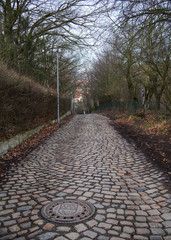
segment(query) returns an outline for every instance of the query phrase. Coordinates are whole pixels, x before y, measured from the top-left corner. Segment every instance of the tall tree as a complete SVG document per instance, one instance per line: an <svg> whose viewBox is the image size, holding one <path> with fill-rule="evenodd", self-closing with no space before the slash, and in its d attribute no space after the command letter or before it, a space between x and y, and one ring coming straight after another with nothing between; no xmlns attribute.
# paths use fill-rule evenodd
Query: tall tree
<svg viewBox="0 0 171 240"><path fill-rule="evenodd" d="M55 2L51 0L14 0L0 0L0 56L8 63L12 66L16 67L27 73L33 73L40 79L43 77L45 79L49 70L47 68L50 59L53 61L54 52L49 49L54 49L59 47L66 48L68 43L76 44L84 42L83 36L86 37L82 32L83 29L89 27L87 26L96 16L96 14L99 7L99 1L93 3L93 1L86 2L82 0L62 0ZM44 57L46 53L49 57ZM35 66L38 68L35 70ZM42 72L43 70L43 74L39 74Z"/></svg>

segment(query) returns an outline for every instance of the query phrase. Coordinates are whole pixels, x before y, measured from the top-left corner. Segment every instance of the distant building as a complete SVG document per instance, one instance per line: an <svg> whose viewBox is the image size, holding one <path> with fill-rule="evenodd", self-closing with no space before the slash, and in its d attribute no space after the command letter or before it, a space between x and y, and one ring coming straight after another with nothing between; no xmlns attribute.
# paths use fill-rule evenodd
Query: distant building
<svg viewBox="0 0 171 240"><path fill-rule="evenodd" d="M76 89L73 101L76 103L83 102L85 98L84 92L82 88L83 84L84 84L83 80L78 80L79 85Z"/></svg>

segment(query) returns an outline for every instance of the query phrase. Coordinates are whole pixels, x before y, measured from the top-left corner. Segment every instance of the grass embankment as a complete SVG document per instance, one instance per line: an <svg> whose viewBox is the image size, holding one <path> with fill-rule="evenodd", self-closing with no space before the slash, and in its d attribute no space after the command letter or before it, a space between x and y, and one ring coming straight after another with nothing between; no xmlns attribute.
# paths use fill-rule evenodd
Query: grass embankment
<svg viewBox="0 0 171 240"><path fill-rule="evenodd" d="M157 135L165 135L169 137L170 136L171 138L171 119L166 120L164 116L165 115L160 115L156 116L156 115L149 111L145 112L147 113L142 112L138 112L129 116L125 114L120 116L119 119L115 120L115 122L123 122L129 124L138 128L140 128L148 134Z"/></svg>
<svg viewBox="0 0 171 240"><path fill-rule="evenodd" d="M32 79L28 77L21 75L13 70L9 69L6 65L0 62L0 141L5 140L17 134L28 130L36 127L56 118L56 111L57 107L56 102L56 91L52 89L44 87L37 83ZM60 102L60 113L63 114L69 110L70 106L69 99L62 98Z"/></svg>

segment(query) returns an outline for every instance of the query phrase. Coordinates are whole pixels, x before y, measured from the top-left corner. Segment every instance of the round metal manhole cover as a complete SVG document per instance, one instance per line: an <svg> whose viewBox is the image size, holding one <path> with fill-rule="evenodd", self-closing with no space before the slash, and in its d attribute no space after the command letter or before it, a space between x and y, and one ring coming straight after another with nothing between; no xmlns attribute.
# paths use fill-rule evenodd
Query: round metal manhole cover
<svg viewBox="0 0 171 240"><path fill-rule="evenodd" d="M42 208L41 213L43 217L50 221L58 223L75 223L83 221L91 217L95 212L95 207L91 204L87 202L79 200L57 200L59 201L54 201L49 203Z"/></svg>

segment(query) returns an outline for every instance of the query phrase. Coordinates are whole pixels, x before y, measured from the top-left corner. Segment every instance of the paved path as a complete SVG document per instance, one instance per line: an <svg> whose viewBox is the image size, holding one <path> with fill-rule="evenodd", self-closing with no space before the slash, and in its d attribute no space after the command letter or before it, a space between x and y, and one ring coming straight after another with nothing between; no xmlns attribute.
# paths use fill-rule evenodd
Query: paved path
<svg viewBox="0 0 171 240"><path fill-rule="evenodd" d="M23 240L28 239L49 240L47 239L64 240L78 240L76 239L89 240L93 239L102 240L110 240L133 239L142 240L146 239L155 240L167 240L171 239L171 195L169 192L169 184L167 179L163 173L146 160L145 156L133 146L128 143L109 124L109 120L103 116L94 114L90 115L82 115L74 117L69 124L63 126L50 137L41 145L26 157L23 162L14 167L7 173L0 189L0 240L10 239ZM86 200L94 205L96 209L96 213L92 218L80 223L71 225L57 224L49 222L42 217L40 213L42 206L53 200L57 200L62 198Z"/></svg>

